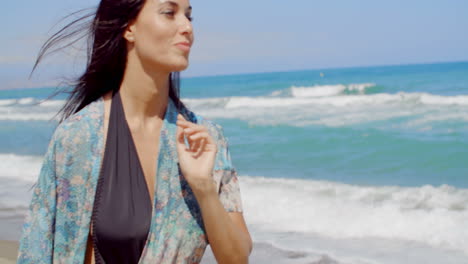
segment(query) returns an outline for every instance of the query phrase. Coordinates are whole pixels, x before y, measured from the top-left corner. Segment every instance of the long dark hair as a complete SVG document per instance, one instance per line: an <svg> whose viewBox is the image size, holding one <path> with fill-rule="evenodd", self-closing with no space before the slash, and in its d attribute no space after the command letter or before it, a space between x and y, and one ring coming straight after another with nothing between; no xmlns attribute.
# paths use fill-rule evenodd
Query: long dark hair
<svg viewBox="0 0 468 264"><path fill-rule="evenodd" d="M71 46L87 37L87 63L85 72L76 80L69 84L72 88L67 101L59 112L61 122L71 115L79 111L87 105L96 100L108 92L118 90L122 81L126 65L127 54L126 43L123 34L129 23L135 19L140 12L146 0L101 0L96 10L84 9L71 14L63 19L74 19L50 37L41 48L31 73L32 74L44 56ZM189 120L193 119L186 107L180 100L180 72L174 72L170 74L169 87L169 96L174 102L179 111Z"/></svg>

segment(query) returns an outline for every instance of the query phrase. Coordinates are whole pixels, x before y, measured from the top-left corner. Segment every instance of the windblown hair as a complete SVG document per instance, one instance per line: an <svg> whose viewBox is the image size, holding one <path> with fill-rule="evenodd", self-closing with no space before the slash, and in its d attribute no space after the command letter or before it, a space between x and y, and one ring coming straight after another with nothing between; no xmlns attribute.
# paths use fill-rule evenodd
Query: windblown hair
<svg viewBox="0 0 468 264"><path fill-rule="evenodd" d="M71 115L77 112L110 91L117 91L120 87L126 66L127 54L126 40L122 36L130 22L136 19L146 0L101 0L96 10L84 9L71 14L63 19L78 17L67 24L49 38L41 48L31 73L32 74L45 56L71 46L81 40L87 37L87 62L85 72L76 80L71 83L72 90L65 104L59 112L61 122ZM170 74L169 87L169 96L174 102L178 109L188 120L193 119L188 114L187 107L180 101L180 72L174 72Z"/></svg>

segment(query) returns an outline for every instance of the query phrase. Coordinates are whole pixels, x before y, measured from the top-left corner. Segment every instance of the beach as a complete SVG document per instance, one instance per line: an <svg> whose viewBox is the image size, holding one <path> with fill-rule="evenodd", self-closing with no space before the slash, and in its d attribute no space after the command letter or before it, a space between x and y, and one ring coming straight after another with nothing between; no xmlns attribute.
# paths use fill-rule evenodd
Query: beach
<svg viewBox="0 0 468 264"><path fill-rule="evenodd" d="M265 253L270 253L269 245L260 243L254 245L255 249L249 259L251 263L266 263L272 256L277 260L276 264L296 263L300 263L301 258L305 257L305 255L292 252L277 250L273 255ZM17 242L9 241L4 241L0 240L0 264L11 264L16 263L18 244ZM202 263L209 264L216 264L215 258L209 248L206 252ZM310 264L314 263L321 264L331 264L336 263L330 258L326 256L322 256L315 262L311 262Z"/></svg>
<svg viewBox="0 0 468 264"><path fill-rule="evenodd" d="M16 263L17 252L18 248L18 243L13 241L0 240L0 264L9 264Z"/></svg>
<svg viewBox="0 0 468 264"><path fill-rule="evenodd" d="M281 250L277 250L271 255L271 248L269 245L260 243L255 243L254 247L255 249L249 259L250 263L267 263L273 256L276 260L275 264L280 264L301 263L306 256L305 254ZM0 264L11 264L16 263L18 244L17 242L10 241L0 240ZM211 250L208 248L204 256L202 263L205 264L217 264ZM309 264L332 264L336 263L332 259L325 255L323 256L317 256L317 261L313 262L309 262Z"/></svg>
<svg viewBox="0 0 468 264"><path fill-rule="evenodd" d="M245 219L254 242L251 263L260 264L282 263L361 264L463 264L468 263L468 116L468 62L331 69L188 78L182 80L182 101L194 112L221 125L228 141L232 162L238 173ZM19 239L20 227L29 206L33 185L37 180L45 152L58 121L54 117L66 100L65 95L44 101L54 90L53 86L39 89L0 90L0 211L0 241L15 241ZM208 248L203 263L215 263ZM2 245L2 253L10 254L12 245L6 251Z"/></svg>

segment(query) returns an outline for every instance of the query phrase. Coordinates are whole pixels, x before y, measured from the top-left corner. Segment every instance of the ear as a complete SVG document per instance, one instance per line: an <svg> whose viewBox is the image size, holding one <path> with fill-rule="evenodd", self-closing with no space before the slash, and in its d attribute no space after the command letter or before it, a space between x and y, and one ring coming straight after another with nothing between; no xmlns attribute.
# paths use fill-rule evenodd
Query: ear
<svg viewBox="0 0 468 264"><path fill-rule="evenodd" d="M135 24L133 20L127 27L124 32L123 36L128 42L133 43L135 40Z"/></svg>

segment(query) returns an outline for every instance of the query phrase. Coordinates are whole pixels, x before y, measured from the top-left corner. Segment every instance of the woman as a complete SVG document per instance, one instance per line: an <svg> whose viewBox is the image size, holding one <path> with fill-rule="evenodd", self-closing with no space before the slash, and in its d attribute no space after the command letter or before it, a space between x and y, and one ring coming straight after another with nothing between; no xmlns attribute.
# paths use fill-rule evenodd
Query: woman
<svg viewBox="0 0 468 264"><path fill-rule="evenodd" d="M190 48L193 42L190 4L188 0L101 0L91 25L92 44L86 71L80 78L62 111L64 117L55 132L49 145L25 222L19 250L18 263L199 263L209 242L218 263L246 263L253 246L243 216L236 173L231 163L228 146L221 127L189 111L178 98L178 72L187 68ZM80 20L75 20L46 43L38 58L38 62L48 49L66 36Z"/></svg>

